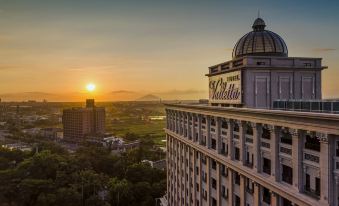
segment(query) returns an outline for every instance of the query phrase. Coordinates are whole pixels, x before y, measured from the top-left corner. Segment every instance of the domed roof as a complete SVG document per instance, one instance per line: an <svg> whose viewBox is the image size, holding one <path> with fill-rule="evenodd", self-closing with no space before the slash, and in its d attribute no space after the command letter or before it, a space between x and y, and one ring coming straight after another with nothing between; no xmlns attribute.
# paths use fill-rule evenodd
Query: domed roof
<svg viewBox="0 0 339 206"><path fill-rule="evenodd" d="M233 50L232 56L233 58L250 55L255 56L278 56L287 57L288 53L287 47L283 39L277 34L269 30L265 30L266 25L263 19L257 18L254 22L252 28L254 30L246 34L237 42Z"/></svg>

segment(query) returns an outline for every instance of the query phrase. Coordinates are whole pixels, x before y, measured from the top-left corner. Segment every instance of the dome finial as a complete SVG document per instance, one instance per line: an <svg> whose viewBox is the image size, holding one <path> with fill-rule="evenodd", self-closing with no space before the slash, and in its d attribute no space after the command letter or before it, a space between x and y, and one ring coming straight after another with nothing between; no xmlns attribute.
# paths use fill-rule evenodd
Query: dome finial
<svg viewBox="0 0 339 206"><path fill-rule="evenodd" d="M263 31L265 29L266 25L263 19L261 18L260 17L260 12L258 9L258 17L254 22L252 27L254 31Z"/></svg>

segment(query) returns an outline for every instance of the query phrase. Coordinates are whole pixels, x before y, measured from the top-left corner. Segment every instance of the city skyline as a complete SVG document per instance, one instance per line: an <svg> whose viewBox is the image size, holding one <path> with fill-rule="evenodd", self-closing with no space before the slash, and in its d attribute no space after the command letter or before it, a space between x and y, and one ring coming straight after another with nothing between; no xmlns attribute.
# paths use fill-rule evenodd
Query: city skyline
<svg viewBox="0 0 339 206"><path fill-rule="evenodd" d="M233 48L238 38L248 32L259 10L267 25L267 29L279 33L286 41L289 51L289 56L322 57L324 65L330 67L322 73L323 98L339 98L337 90L339 83L335 80L339 73L337 61L339 44L336 35L339 31L336 11L339 7L337 3L329 1L321 4L315 1L281 2L258 1L254 2L234 2L212 1L208 2L186 1L157 2L153 1L136 2L88 1L74 2L62 1L2 1L0 9L0 84L0 94L32 92L59 94L68 98L66 94L84 94L88 82L96 83L98 99L109 100L107 93L123 91L139 93L139 95L173 93L172 100L180 97L174 93L189 93L189 99L208 97L206 87L209 79L202 77L214 62L223 62L230 59Z"/></svg>

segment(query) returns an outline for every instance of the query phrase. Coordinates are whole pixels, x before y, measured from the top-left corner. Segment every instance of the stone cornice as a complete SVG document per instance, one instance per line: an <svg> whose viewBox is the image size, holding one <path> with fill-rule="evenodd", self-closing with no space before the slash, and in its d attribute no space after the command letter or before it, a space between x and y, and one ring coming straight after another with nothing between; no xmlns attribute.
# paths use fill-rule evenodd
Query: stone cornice
<svg viewBox="0 0 339 206"><path fill-rule="evenodd" d="M169 109L184 111L206 115L213 115L217 117L220 117L229 119L233 119L241 121L246 121L283 127L287 127L293 129L299 129L319 132L329 134L339 135L339 115L337 114L314 113L308 112L303 112L285 111L277 110L259 109L245 108L223 107L209 106L205 105L183 104L164 104Z"/></svg>

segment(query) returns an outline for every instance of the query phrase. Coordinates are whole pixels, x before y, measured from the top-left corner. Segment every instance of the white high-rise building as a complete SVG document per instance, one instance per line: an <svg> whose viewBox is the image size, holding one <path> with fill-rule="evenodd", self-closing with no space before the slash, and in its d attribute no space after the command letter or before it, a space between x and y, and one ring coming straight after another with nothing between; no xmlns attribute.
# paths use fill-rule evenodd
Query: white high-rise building
<svg viewBox="0 0 339 206"><path fill-rule="evenodd" d="M209 79L209 104L166 104L167 120L167 199L170 206L186 205L197 206L249 206L256 205L289 206L293 205L306 206L324 205L339 206L339 101L321 99L321 72L328 67L322 66L320 58L288 57L287 47L283 39L275 33L265 29L265 22L260 17L254 22L252 31L243 36L235 45L232 60L210 67L207 75Z"/></svg>

